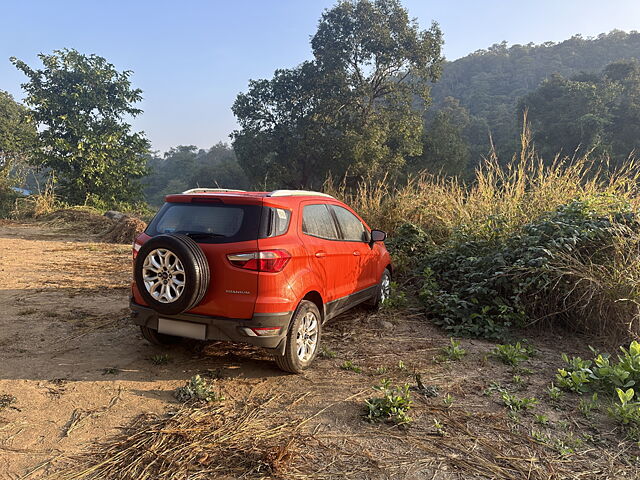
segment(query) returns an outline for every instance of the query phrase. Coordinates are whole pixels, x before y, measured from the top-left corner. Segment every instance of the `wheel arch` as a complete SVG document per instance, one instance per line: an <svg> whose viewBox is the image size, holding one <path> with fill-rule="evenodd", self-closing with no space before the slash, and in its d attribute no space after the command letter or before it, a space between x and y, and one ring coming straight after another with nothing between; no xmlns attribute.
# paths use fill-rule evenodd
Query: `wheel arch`
<svg viewBox="0 0 640 480"><path fill-rule="evenodd" d="M322 317L322 321L324 322L325 316L325 312L324 303L321 294L315 290L311 290L304 295L300 301L304 301L305 300L310 301L315 304L319 311Z"/></svg>

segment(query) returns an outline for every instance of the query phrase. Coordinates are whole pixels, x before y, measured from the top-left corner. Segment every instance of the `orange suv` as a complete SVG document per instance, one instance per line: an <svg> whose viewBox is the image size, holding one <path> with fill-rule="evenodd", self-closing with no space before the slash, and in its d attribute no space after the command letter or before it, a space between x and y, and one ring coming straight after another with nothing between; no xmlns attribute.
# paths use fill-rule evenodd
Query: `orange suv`
<svg viewBox="0 0 640 480"><path fill-rule="evenodd" d="M250 192L213 189L195 189L166 197L166 202L142 234L133 243L134 279L130 304L134 322L140 326L144 337L154 344L174 343L183 337L205 340L222 340L248 343L271 350L280 369L299 374L311 364L318 352L323 323L358 304L366 303L375 309L390 296L392 267L389 254L384 245L386 234L379 230L371 230L361 218L345 204L326 194L296 190L279 190L271 192Z"/></svg>

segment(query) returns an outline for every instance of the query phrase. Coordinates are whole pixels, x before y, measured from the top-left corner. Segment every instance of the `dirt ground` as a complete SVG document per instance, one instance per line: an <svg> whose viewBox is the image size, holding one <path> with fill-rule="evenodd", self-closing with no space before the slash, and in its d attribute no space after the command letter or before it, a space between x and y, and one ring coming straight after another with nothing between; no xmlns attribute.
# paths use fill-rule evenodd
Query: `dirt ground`
<svg viewBox="0 0 640 480"><path fill-rule="evenodd" d="M218 343L187 342L165 349L149 345L128 318L128 286L130 279L131 246L99 243L92 237L38 223L4 222L0 224L0 398L10 399L0 410L0 479L75 478L69 471L91 464L90 458L142 413L165 414L180 407L172 392L197 373L210 380L221 393L230 409L241 409L256 399L269 400L263 411L274 421L300 421L300 427L286 439L288 454L279 456L280 465L258 473L246 471L251 478L396 478L415 479L492 478L638 478L637 445L624 441L620 431L600 412L591 416L579 414L575 396L551 404L545 391L560 363L560 352L584 352L587 344L574 336L538 335L530 339L539 352L518 372L488 356L493 344L478 340L461 340L467 355L458 362L438 358L449 339L416 311L370 314L362 309L342 316L324 327L324 350L313 369L303 375L287 375L278 370L266 354L254 348ZM366 423L362 418L364 400L377 394L370 388L386 377L396 384L416 384L416 372L433 396L413 391L412 423L407 427ZM498 384L541 402L530 413L510 413L495 392ZM153 359L166 353L166 365ZM546 424L534 415L547 415ZM219 476L182 478L224 478ZM283 439L275 439L280 449Z"/></svg>

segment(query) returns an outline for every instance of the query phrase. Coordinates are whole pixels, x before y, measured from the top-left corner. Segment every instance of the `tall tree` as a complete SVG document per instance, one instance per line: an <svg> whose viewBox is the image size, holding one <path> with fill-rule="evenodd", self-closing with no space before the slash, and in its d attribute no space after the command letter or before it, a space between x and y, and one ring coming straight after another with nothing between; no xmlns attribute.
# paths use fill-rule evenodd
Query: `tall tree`
<svg viewBox="0 0 640 480"><path fill-rule="evenodd" d="M36 131L34 125L29 122L28 112L26 107L15 101L9 93L0 90L0 182L5 183L10 174L15 168L17 163L25 163L29 156L34 146Z"/></svg>
<svg viewBox="0 0 640 480"><path fill-rule="evenodd" d="M104 205L138 200L141 192L140 179L146 172L145 158L149 145L143 133L131 133L131 126L123 119L143 113L133 105L142 100L142 91L131 86L130 71L120 72L104 58L96 55L84 55L73 49L66 49L38 55L44 68L34 69L12 56L11 62L30 79L23 87L27 93L26 102L31 108L31 117L38 129L38 147L33 155L36 163L53 169L60 181L60 192L65 200L75 204L90 203Z"/></svg>
<svg viewBox="0 0 640 480"><path fill-rule="evenodd" d="M321 183L328 172L338 175L349 173L356 176L371 174L396 173L403 167L405 157L420 154L422 147L422 111L429 102L428 82L437 80L441 60L442 34L435 23L429 30L421 30L397 0L343 0L323 14L317 31L311 42L314 59L294 69L276 71L272 80L250 81L249 92L239 94L233 108L241 129L232 133L234 149L243 168L259 183L312 187Z"/></svg>
<svg viewBox="0 0 640 480"><path fill-rule="evenodd" d="M409 170L417 171L426 170L431 173L451 176L466 177L470 153L469 146L464 138L464 134L469 130L475 127L475 121L466 109L460 105L456 99L449 98L444 107L436 112L428 123L425 130L423 152L419 157L410 159L409 164Z"/></svg>

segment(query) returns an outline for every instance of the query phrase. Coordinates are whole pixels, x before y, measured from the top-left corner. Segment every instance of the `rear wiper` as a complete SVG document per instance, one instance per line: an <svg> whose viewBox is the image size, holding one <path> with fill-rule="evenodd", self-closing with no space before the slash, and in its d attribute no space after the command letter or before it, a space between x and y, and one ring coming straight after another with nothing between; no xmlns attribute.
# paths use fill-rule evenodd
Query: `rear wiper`
<svg viewBox="0 0 640 480"><path fill-rule="evenodd" d="M180 231L175 233L178 233L183 234L188 236L191 238L212 238L225 237L225 235L220 234L216 233L204 232L196 232L182 231Z"/></svg>

